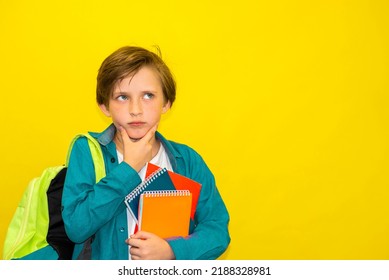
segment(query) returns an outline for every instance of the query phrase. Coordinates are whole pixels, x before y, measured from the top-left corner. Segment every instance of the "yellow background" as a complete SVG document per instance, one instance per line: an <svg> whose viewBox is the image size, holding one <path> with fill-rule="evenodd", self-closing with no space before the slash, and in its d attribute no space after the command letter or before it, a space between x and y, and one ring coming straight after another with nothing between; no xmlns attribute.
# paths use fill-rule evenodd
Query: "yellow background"
<svg viewBox="0 0 389 280"><path fill-rule="evenodd" d="M232 243L221 259L389 259L389 153L388 146L389 2L361 0L277 1L126 1L26 0L12 1L0 0L0 41L1 140L0 252L9 221L28 182L46 167L63 164L71 138L78 132L103 130L109 123L95 104L95 81L98 67L104 58L119 47L133 44L151 49L158 44L165 60L175 75L178 85L177 102L161 123L160 130L167 138L190 145L202 155L217 178L217 184L231 214L230 232Z"/></svg>

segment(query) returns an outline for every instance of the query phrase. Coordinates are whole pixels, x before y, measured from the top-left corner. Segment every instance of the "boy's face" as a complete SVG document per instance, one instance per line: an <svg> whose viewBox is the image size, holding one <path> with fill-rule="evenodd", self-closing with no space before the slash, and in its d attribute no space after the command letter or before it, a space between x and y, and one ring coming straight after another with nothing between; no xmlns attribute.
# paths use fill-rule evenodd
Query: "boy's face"
<svg viewBox="0 0 389 280"><path fill-rule="evenodd" d="M106 116L111 117L116 127L122 126L132 140L138 140L144 137L147 132L156 124L160 121L161 115L170 109L170 101L165 102L160 80L154 69L147 67L143 67L134 75L128 76L117 82L110 100L108 109L106 105L99 105L102 111Z"/></svg>

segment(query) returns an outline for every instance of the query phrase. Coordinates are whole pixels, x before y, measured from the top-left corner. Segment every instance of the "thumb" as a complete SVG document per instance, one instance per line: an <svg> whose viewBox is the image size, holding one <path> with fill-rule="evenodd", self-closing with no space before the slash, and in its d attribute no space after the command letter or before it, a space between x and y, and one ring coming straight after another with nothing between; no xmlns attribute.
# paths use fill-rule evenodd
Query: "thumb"
<svg viewBox="0 0 389 280"><path fill-rule="evenodd" d="M155 236L155 235L149 232L143 231L139 231L134 234L130 236L131 238L138 239L149 239L154 236Z"/></svg>

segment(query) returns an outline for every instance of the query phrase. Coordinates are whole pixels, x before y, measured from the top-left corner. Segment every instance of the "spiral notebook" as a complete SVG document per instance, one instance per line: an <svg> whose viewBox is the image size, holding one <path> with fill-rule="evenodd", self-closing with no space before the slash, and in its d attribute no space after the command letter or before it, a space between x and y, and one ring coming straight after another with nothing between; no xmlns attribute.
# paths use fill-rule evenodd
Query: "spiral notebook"
<svg viewBox="0 0 389 280"><path fill-rule="evenodd" d="M175 187L170 177L166 168L163 168L156 171L151 174L140 184L132 191L126 196L125 201L126 206L127 206L136 222L138 224L138 211L140 195L145 191L160 191L175 190Z"/></svg>
<svg viewBox="0 0 389 280"><path fill-rule="evenodd" d="M195 214L199 198L202 185L200 183L180 174L172 172L173 171L168 171L168 173L174 185L176 190L189 190L192 194L192 200L191 219L194 219ZM146 177L156 171L160 169L160 167L149 162L147 168L146 173Z"/></svg>
<svg viewBox="0 0 389 280"><path fill-rule="evenodd" d="M141 194L139 204L139 230L151 232L162 238L178 237L179 236L186 237L189 233L190 218L192 201L192 194L187 190L175 190L169 191L146 191Z"/></svg>

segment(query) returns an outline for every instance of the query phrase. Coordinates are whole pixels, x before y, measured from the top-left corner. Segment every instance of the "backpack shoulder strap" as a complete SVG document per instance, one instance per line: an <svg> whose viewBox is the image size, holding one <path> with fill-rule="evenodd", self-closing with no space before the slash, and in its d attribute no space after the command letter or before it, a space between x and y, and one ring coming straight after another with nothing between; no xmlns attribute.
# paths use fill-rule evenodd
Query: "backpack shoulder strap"
<svg viewBox="0 0 389 280"><path fill-rule="evenodd" d="M102 179L106 175L105 168L105 164L103 154L100 145L97 140L88 133L82 133L75 136L72 141L69 148L67 157L66 162L66 166L68 166L73 145L77 139L82 137L86 137L88 141L88 144L91 154L95 169L96 183ZM80 254L77 259L91 259L91 243L93 242L94 236L88 238L85 242Z"/></svg>
<svg viewBox="0 0 389 280"><path fill-rule="evenodd" d="M100 181L104 176L105 178L105 166L104 159L100 144L99 144L97 140L88 133L83 133L76 135L73 139L68 150L68 152L66 160L66 166L68 166L69 161L72 148L77 139L82 137L86 137L88 141L88 145L90 149L91 154L95 169L96 182Z"/></svg>

